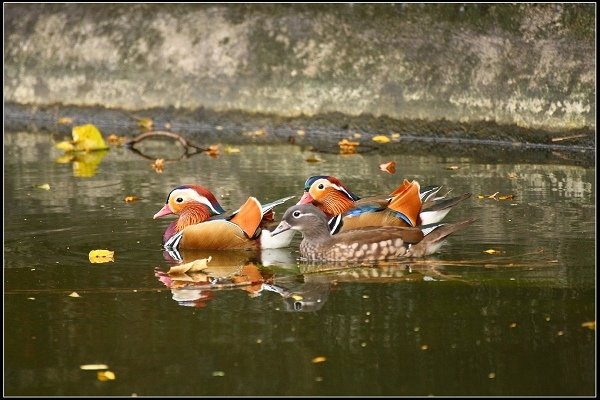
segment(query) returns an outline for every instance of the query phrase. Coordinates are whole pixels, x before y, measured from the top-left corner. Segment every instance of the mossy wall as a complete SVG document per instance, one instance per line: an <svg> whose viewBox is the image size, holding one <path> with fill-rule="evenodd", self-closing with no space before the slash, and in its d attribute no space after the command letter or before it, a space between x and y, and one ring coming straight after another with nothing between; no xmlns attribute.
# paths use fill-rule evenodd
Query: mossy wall
<svg viewBox="0 0 600 400"><path fill-rule="evenodd" d="M219 111L236 110L291 116L336 112L352 115L369 114L400 119L446 120L460 122L488 121L549 130L595 128L595 4L564 4L557 4L117 4L5 4L4 100L25 104L97 105L133 110L155 107L206 108Z"/></svg>

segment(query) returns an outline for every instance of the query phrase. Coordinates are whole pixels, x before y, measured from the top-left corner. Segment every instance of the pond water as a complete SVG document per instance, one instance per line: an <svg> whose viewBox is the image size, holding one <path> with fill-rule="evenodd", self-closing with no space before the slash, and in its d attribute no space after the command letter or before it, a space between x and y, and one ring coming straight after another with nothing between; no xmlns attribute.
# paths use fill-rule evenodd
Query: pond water
<svg viewBox="0 0 600 400"><path fill-rule="evenodd" d="M235 144L236 152L221 144L217 158L202 154L167 163L162 174L150 168L151 161L122 146L86 159L57 162L63 153L53 147L58 139L47 133L17 132L4 134L4 385L5 395L170 396L352 395L419 396L595 395L595 168L531 162L491 163L472 156L372 152L350 155L322 154L294 145ZM451 222L476 217L476 224L452 236L435 256L371 267L312 265L297 263L299 234L289 248L257 254L242 252L183 253L184 261L211 256L210 271L174 282L164 275L174 264L162 251L161 236L170 219L152 220L173 187L186 183L198 183L212 189L225 209L234 210L252 195L265 202L290 195L301 195L305 178L319 174L334 175L362 196L391 192L404 177L427 184L439 184L456 194L470 192L474 195L452 210L445 220ZM146 142L143 152L177 159L180 150L171 141ZM114 250L114 263L91 264L87 254L94 249ZM394 160L398 171L392 175L380 171L379 164ZM478 198L498 192L513 199ZM279 206L276 213L279 218L286 206ZM126 196L135 196L138 201L126 202ZM320 162L306 161L316 154Z"/></svg>

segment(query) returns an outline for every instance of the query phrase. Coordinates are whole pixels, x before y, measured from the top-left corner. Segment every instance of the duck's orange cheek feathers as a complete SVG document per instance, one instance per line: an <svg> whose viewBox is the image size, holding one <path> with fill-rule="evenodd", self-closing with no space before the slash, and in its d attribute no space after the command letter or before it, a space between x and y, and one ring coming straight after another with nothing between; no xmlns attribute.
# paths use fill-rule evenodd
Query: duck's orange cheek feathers
<svg viewBox="0 0 600 400"><path fill-rule="evenodd" d="M161 210L156 213L153 217L153 219L155 219L168 215L173 214L172 210L171 209L168 204L165 204L161 209Z"/></svg>

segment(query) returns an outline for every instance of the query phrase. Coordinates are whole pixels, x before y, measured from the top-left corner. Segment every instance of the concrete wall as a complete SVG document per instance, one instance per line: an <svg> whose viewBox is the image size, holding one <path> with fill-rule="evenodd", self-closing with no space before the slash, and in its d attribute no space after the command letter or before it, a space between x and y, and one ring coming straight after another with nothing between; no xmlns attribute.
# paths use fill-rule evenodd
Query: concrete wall
<svg viewBox="0 0 600 400"><path fill-rule="evenodd" d="M336 111L349 115L370 114L402 119L446 120L460 122L487 121L548 130L595 128L595 4L335 4L323 5L275 4L128 4L5 4L4 100L25 104L48 104L93 105L134 110L156 107L196 108L201 106L219 111L234 109L249 112L273 113L283 116L311 115Z"/></svg>

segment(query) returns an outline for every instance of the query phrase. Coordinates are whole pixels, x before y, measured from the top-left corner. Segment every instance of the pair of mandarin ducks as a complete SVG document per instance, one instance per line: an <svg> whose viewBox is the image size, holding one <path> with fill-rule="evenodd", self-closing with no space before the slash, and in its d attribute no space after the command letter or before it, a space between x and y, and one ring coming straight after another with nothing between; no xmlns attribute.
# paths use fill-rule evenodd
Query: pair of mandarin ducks
<svg viewBox="0 0 600 400"><path fill-rule="evenodd" d="M390 260L406 257L422 257L436 252L447 236L473 223L474 219L452 224L439 223L454 206L469 197L470 192L456 197L438 196L441 186L421 188L418 182L406 180L388 195L361 198L355 194L337 178L329 176L314 176L307 179L301 200L285 212L280 222L272 232L266 228L274 222L274 208L296 196L287 197L262 205L255 197L251 197L237 210L227 214L212 193L201 185L184 185L175 188L168 194L166 204L154 215L154 219L173 214L178 217L167 228L163 236L164 247L168 250L189 249L219 250L232 249L264 249L288 247L296 230L304 235L300 247L300 258L305 261L373 261Z"/></svg>

